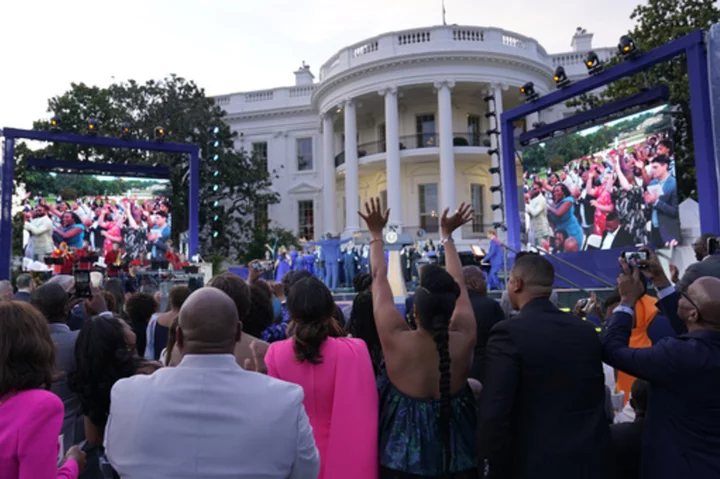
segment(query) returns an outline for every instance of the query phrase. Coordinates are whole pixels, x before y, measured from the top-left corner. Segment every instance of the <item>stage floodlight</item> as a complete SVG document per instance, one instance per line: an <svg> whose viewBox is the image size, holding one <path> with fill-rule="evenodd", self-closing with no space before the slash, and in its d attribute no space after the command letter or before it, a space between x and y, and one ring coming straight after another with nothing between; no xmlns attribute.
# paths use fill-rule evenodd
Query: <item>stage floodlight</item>
<svg viewBox="0 0 720 479"><path fill-rule="evenodd" d="M121 126L121 137L124 139L129 139L131 136L131 123L128 121L124 121Z"/></svg>
<svg viewBox="0 0 720 479"><path fill-rule="evenodd" d="M488 170L490 174L500 174L500 167L492 167Z"/></svg>
<svg viewBox="0 0 720 479"><path fill-rule="evenodd" d="M618 50L621 55L627 59L629 58L631 59L635 57L640 53L634 41L631 37L627 35L623 35L620 39L618 46Z"/></svg>
<svg viewBox="0 0 720 479"><path fill-rule="evenodd" d="M95 136L97 135L98 127L98 120L94 118L91 118L87 120L87 132L89 136Z"/></svg>
<svg viewBox="0 0 720 479"><path fill-rule="evenodd" d="M213 234L213 238L218 238L219 234L219 232L218 231L214 231Z"/></svg>
<svg viewBox="0 0 720 479"><path fill-rule="evenodd" d="M567 75L563 66L558 66L555 71L553 78L557 88L563 88L567 86L571 83L567 76Z"/></svg>
<svg viewBox="0 0 720 479"><path fill-rule="evenodd" d="M598 55L593 51L591 51L586 54L585 64L590 74L596 74L602 70L602 64L599 59Z"/></svg>
<svg viewBox="0 0 720 479"><path fill-rule="evenodd" d="M219 188L220 187L216 184L214 185L213 186L213 192L217 192Z"/></svg>
<svg viewBox="0 0 720 479"><path fill-rule="evenodd" d="M491 186L490 189L491 193L500 192L502 191L502 187L499 185L495 185L497 186Z"/></svg>
<svg viewBox="0 0 720 479"><path fill-rule="evenodd" d="M154 130L154 137L156 141L163 141L166 134L166 130L161 126L156 126Z"/></svg>
<svg viewBox="0 0 720 479"><path fill-rule="evenodd" d="M216 152L213 156L213 161L217 161L219 160L219 156Z"/></svg>
<svg viewBox="0 0 720 479"><path fill-rule="evenodd" d="M213 172L213 176L215 177L219 176L219 172L220 171L216 170Z"/></svg>
<svg viewBox="0 0 720 479"><path fill-rule="evenodd" d="M492 149L488 150L488 153L490 156L495 155L499 155L499 149L497 148Z"/></svg>
<svg viewBox="0 0 720 479"><path fill-rule="evenodd" d="M52 131L61 131L61 116L59 115L54 115L50 120L50 127Z"/></svg>
<svg viewBox="0 0 720 479"><path fill-rule="evenodd" d="M220 129L217 125L216 127L214 127L212 131L213 135L218 135L220 131Z"/></svg>
<svg viewBox="0 0 720 479"><path fill-rule="evenodd" d="M213 204L213 207L218 207L219 205L219 201L217 200L215 200Z"/></svg>
<svg viewBox="0 0 720 479"><path fill-rule="evenodd" d="M525 100L529 102L536 100L540 97L535 91L534 84L533 82L528 82L520 88L520 92L525 95Z"/></svg>
<svg viewBox="0 0 720 479"><path fill-rule="evenodd" d="M219 140L215 140L213 143L213 148L218 148L220 146L220 142Z"/></svg>
<svg viewBox="0 0 720 479"><path fill-rule="evenodd" d="M492 204L491 207L492 211L496 211L496 210L504 208L502 204Z"/></svg>
<svg viewBox="0 0 720 479"><path fill-rule="evenodd" d="M214 215L213 220L215 222L217 222L219 219L219 215Z"/></svg>

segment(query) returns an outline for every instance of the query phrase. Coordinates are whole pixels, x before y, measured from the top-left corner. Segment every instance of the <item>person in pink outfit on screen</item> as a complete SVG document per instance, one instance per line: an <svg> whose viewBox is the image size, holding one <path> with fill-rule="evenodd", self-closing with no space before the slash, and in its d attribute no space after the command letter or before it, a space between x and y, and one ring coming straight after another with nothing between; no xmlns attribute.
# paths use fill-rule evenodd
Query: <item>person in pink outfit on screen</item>
<svg viewBox="0 0 720 479"><path fill-rule="evenodd" d="M0 303L0 479L41 479L58 478L69 479L76 478L85 464L85 453L75 446L70 448L61 467L57 467L60 448L59 438L64 415L63 404L59 397L47 390L52 382L54 366L54 347L46 320L39 312L27 303L11 301Z"/></svg>
<svg viewBox="0 0 720 479"><path fill-rule="evenodd" d="M371 360L366 344L360 339L346 338L344 332L333 316L336 307L330 292L319 279L311 277L300 281L291 287L286 303L291 317L292 338L271 344L264 358L268 375L302 386L305 394L304 405L310 421L321 461L320 479L378 479L378 394Z"/></svg>

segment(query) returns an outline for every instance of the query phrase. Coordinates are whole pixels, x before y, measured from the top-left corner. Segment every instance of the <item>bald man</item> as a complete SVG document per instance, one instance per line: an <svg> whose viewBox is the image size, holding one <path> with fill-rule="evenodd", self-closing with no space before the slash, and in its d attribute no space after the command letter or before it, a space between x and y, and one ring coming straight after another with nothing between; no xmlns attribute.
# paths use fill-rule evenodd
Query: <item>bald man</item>
<svg viewBox="0 0 720 479"><path fill-rule="evenodd" d="M477 266L472 265L463 267L464 280L467 287L477 326L476 331L476 340L470 377L482 382L484 378L485 358L485 352L491 328L497 323L505 319L505 315L499 302L487 296L487 285L485 273Z"/></svg>
<svg viewBox="0 0 720 479"><path fill-rule="evenodd" d="M550 301L554 280L554 268L548 260L537 254L526 253L517 255L509 276L507 289L512 308L520 312L514 317L499 322L491 329L485 355L485 375L479 410L480 456L486 467L488 478L539 479L606 479L610 435L605 410L605 392L601 345L592 324L561 311Z"/></svg>
<svg viewBox="0 0 720 479"><path fill-rule="evenodd" d="M319 472L319 457L303 402L302 387L241 369L232 353L242 334L237 308L231 298L219 289L206 287L191 294L180 310L176 344L184 356L178 367L161 369L150 376L136 376L118 381L112 389L110 414L106 428L105 451L111 464L123 479L144 478L242 478L295 479L316 478Z"/></svg>
<svg viewBox="0 0 720 479"><path fill-rule="evenodd" d="M636 349L628 347L634 316L633 306L642 293L643 286L638 268L633 270L623 263L623 272L618 280L621 302L609 319L603 342L605 363L650 383L650 397L645 425L641 464L641 477L654 479L690 477L720 477L720 369L720 278L702 277L694 281L685 292L679 293L671 286L660 291L658 296L677 295L677 315L670 317L676 336L664 338L650 348ZM659 269L653 254L648 265L650 270Z"/></svg>

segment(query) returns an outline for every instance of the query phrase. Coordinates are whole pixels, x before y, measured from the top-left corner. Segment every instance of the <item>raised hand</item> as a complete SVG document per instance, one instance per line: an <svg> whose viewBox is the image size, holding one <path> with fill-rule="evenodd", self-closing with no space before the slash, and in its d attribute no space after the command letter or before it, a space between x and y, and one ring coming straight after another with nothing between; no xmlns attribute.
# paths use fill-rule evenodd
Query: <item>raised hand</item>
<svg viewBox="0 0 720 479"><path fill-rule="evenodd" d="M390 209L387 209L383 214L381 211L380 202L380 198L376 197L377 198L371 198L370 201L365 203L366 214L364 215L360 210L358 213L366 223L371 234L380 235L382 232L388 221Z"/></svg>
<svg viewBox="0 0 720 479"><path fill-rule="evenodd" d="M458 208L453 215L448 216L449 208L446 208L443 213L441 219L441 233L443 237L448 237L458 228L472 220L473 212L471 206L463 202Z"/></svg>

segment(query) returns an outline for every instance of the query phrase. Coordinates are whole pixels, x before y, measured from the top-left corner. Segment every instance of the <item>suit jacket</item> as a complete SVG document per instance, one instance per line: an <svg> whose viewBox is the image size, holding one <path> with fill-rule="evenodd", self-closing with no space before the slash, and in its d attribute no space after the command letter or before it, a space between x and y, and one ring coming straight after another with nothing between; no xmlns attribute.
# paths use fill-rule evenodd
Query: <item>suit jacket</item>
<svg viewBox="0 0 720 479"><path fill-rule="evenodd" d="M629 348L628 343L633 320L632 315L617 310L609 319L603 342L605 362L636 377L647 380L650 384L650 398L645 424L641 470L641 477L654 479L673 478L701 478L720 477L720 414L717 406L720 402L720 383L717 379L720 375L720 332L710 331L687 332L677 316L669 318L678 336L666 338L649 348L637 349ZM677 301L677 292L662 300L667 304Z"/></svg>
<svg viewBox="0 0 720 479"><path fill-rule="evenodd" d="M631 247L635 245L635 240L633 236L621 226L618 230L612 243L611 248L618 248ZM607 235L607 231L602 234L602 241L604 241Z"/></svg>
<svg viewBox="0 0 720 479"><path fill-rule="evenodd" d="M657 203L653 207L658 216L658 227L661 237L664 242L668 242L674 239L680 241L681 237L679 214L679 203L676 180L673 176L669 176L666 181L663 188L663 194L659 196Z"/></svg>
<svg viewBox="0 0 720 479"><path fill-rule="evenodd" d="M186 355L177 367L160 369L150 376L140 375L118 381L112 388L110 413L105 432L105 452L110 463L120 476L126 479L140 478L167 479L201 478L206 479L299 479L316 478L320 469L319 457L303 402L304 395L301 387L257 373L246 371L239 367L233 355Z"/></svg>
<svg viewBox="0 0 720 479"><path fill-rule="evenodd" d="M642 451L642 440L644 425L644 418L638 418L634 422L628 423L612 424L610 427L613 449L615 479L638 479L640 471L640 463Z"/></svg>
<svg viewBox="0 0 720 479"><path fill-rule="evenodd" d="M469 296L473 310L477 325L476 334L476 342L474 350L473 362L470 377L477 379L482 383L484 379L485 357L486 347L492 327L497 323L505 319L505 314L499 302L487 296L473 291L469 291Z"/></svg>
<svg viewBox="0 0 720 479"><path fill-rule="evenodd" d="M67 324L52 323L49 326L52 339L55 345L55 359L58 375L51 385L51 392L55 393L63 402L64 410L64 417L62 429L63 439L63 446L65 450L84 439L84 432L82 425L78 426L82 413L81 404L78 396L70 390L67 380L67 374L75 369L74 352L78 331L71 331Z"/></svg>
<svg viewBox="0 0 720 479"><path fill-rule="evenodd" d="M14 295L13 300L18 301L26 302L30 302L30 293L25 291L19 291Z"/></svg>
<svg viewBox="0 0 720 479"><path fill-rule="evenodd" d="M24 229L28 231L32 236L32 240L33 254L37 257L41 257L52 254L54 247L52 235L54 226L52 220L47 216L43 216L34 219L30 222L26 222L24 225Z"/></svg>
<svg viewBox="0 0 720 479"><path fill-rule="evenodd" d="M601 344L592 324L560 311L546 298L538 298L525 305L516 317L498 322L492 329L486 351L485 377L479 410L480 456L485 461L486 477L508 479L530 478L535 479L585 479L606 478L609 455L609 431L605 411L605 391Z"/></svg>

